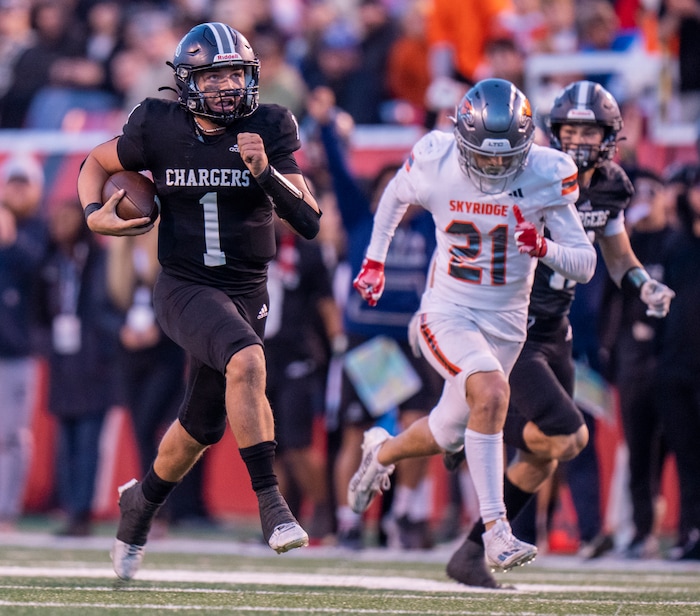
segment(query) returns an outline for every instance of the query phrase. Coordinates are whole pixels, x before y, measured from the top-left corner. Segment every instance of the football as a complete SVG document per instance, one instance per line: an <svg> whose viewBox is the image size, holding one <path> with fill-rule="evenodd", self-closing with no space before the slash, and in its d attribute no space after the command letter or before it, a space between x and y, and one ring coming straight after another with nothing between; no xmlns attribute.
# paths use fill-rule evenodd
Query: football
<svg viewBox="0 0 700 616"><path fill-rule="evenodd" d="M116 213L121 219L128 220L144 217L149 217L153 223L159 215L159 205L157 199L155 184L147 177L139 172L129 171L120 171L110 176L105 183L102 192L103 203L107 201L114 193L123 188L126 192L116 207Z"/></svg>

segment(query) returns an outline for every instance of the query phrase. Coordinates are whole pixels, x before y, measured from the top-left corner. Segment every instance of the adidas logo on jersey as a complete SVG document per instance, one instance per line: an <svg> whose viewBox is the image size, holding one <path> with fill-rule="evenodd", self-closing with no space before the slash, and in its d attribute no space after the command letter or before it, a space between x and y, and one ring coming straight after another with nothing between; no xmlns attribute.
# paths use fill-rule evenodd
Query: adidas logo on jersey
<svg viewBox="0 0 700 616"><path fill-rule="evenodd" d="M268 315L268 308L266 304L263 304L259 311L257 316L257 320L265 319Z"/></svg>
<svg viewBox="0 0 700 616"><path fill-rule="evenodd" d="M237 144L234 144L233 146L229 148L229 151L236 153L240 152Z"/></svg>
<svg viewBox="0 0 700 616"><path fill-rule="evenodd" d="M524 198L524 196L521 188L517 188L512 191L508 193L508 196L516 198Z"/></svg>

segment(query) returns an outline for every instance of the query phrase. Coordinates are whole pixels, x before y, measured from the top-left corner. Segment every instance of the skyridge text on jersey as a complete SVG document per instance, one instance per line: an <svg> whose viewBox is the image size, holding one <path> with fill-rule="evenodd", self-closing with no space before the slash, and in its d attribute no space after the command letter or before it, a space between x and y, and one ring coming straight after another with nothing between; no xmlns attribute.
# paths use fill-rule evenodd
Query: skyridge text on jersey
<svg viewBox="0 0 700 616"><path fill-rule="evenodd" d="M247 187L251 185L251 175L248 169L243 170L239 169L201 169L166 169L165 176L165 184L168 186L212 186L235 187Z"/></svg>
<svg viewBox="0 0 700 616"><path fill-rule="evenodd" d="M450 200L450 211L462 212L475 214L494 215L505 217L508 215L510 205L504 205L454 200Z"/></svg>

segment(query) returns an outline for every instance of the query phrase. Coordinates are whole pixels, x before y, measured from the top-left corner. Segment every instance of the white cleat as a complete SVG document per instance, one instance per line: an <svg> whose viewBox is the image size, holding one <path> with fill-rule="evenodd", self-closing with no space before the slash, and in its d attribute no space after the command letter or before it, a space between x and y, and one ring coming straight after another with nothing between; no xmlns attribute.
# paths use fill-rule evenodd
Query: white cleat
<svg viewBox="0 0 700 616"><path fill-rule="evenodd" d="M360 467L353 476L348 487L348 504L355 513L361 513L366 511L375 495L390 488L390 475L394 472L395 465L384 466L377 461L377 453L382 444L392 436L382 427L373 427L365 432L362 445L363 456Z"/></svg>
<svg viewBox="0 0 700 616"><path fill-rule="evenodd" d="M121 579L127 581L132 579L140 567L145 553L145 547L126 543L115 538L110 554L116 575Z"/></svg>
<svg viewBox="0 0 700 616"><path fill-rule="evenodd" d="M275 527L268 541L268 545L276 552L280 554L296 548L304 547L308 545L309 541L308 535L300 525L294 522L287 522L279 525Z"/></svg>
<svg viewBox="0 0 700 616"><path fill-rule="evenodd" d="M509 523L502 519L497 521L491 529L482 534L484 545L487 565L495 572L505 572L515 567L524 565L534 560L538 552L537 547L517 539L513 534Z"/></svg>

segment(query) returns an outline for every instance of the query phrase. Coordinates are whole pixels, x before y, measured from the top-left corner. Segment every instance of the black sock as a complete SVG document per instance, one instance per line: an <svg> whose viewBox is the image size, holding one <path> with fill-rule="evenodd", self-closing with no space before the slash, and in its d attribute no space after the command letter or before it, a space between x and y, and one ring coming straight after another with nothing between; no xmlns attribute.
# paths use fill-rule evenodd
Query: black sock
<svg viewBox="0 0 700 616"><path fill-rule="evenodd" d="M479 545L483 546L483 542L482 535L485 531L485 526L481 518L474 524L468 536L469 540Z"/></svg>
<svg viewBox="0 0 700 616"><path fill-rule="evenodd" d="M534 496L534 493L525 492L510 481L506 475L504 478L504 500L508 514L508 518L511 520L515 519L520 512ZM472 528L468 536L469 540L483 546L482 535L486 530L483 522L480 518Z"/></svg>
<svg viewBox="0 0 700 616"><path fill-rule="evenodd" d="M504 502L505 502L509 520L514 520L536 494L534 493L526 492L512 483L506 475L504 479Z"/></svg>
<svg viewBox="0 0 700 616"><path fill-rule="evenodd" d="M163 504L169 495L179 482L169 482L162 479L156 474L152 465L142 482L142 492L147 501L159 505Z"/></svg>
<svg viewBox="0 0 700 616"><path fill-rule="evenodd" d="M241 457L245 463L250 477L253 490L257 492L265 488L278 485L278 481L273 468L274 461L275 457L276 441L265 441L249 447L239 449Z"/></svg>

